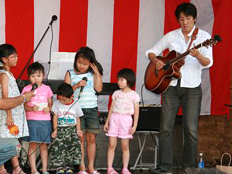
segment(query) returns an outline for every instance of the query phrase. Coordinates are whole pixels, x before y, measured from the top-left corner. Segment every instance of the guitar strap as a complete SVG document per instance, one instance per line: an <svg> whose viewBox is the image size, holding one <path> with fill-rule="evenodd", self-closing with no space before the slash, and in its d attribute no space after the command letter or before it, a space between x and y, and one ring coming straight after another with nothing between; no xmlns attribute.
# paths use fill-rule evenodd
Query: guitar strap
<svg viewBox="0 0 232 174"><path fill-rule="evenodd" d="M193 32L191 38L191 40L187 49L188 50L189 50L192 44L193 40L195 40L197 37L198 32L199 28L197 27L196 27ZM184 63L184 59L178 62L178 63L182 65L184 65L185 61Z"/></svg>
<svg viewBox="0 0 232 174"><path fill-rule="evenodd" d="M190 42L187 50L189 50L194 39L195 40L197 38L198 30L199 30L197 26L194 30L194 31L191 37L191 41Z"/></svg>

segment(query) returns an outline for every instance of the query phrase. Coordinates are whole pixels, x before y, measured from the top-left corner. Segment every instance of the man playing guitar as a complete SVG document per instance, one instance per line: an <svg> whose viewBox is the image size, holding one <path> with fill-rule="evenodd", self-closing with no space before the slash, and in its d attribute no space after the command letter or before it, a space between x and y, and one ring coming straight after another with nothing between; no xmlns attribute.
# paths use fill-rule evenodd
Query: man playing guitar
<svg viewBox="0 0 232 174"><path fill-rule="evenodd" d="M184 133L183 164L183 169L190 167L196 167L196 162L198 147L198 118L200 114L202 97L201 80L202 69L211 67L213 63L212 52L212 47L204 47L197 49L190 49L196 45L206 40L211 38L210 34L200 29L198 31L195 40L191 41L191 38L196 28L195 24L197 16L197 8L191 3L183 3L178 5L175 11L175 15L181 28L172 31L163 36L152 48L146 51L146 55L151 61L156 68L157 77L160 70L165 67L166 63L156 57L168 48L170 51L174 50L179 53L182 53L189 49L189 44L190 46L189 54L182 61L179 71L181 75L180 79L174 78L171 81L169 86L162 95L162 108L159 141L159 164L157 168L149 170L152 173L171 173L173 163L172 140L172 134L175 123L175 120L180 104L183 112L183 121L182 121Z"/></svg>

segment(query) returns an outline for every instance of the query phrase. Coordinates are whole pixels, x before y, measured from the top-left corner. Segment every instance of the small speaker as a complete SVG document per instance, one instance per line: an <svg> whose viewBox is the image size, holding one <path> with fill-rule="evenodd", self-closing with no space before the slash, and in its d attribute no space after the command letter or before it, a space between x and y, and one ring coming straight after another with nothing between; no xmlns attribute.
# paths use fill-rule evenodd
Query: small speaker
<svg viewBox="0 0 232 174"><path fill-rule="evenodd" d="M138 125L136 131L159 131L160 123L161 107L140 107L139 112L139 116Z"/></svg>

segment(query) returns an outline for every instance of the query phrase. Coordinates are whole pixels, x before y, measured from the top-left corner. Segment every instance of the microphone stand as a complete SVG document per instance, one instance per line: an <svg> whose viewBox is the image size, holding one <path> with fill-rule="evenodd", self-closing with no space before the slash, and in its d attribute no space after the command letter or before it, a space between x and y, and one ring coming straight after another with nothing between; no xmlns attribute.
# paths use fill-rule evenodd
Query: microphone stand
<svg viewBox="0 0 232 174"><path fill-rule="evenodd" d="M24 72L29 64L38 48L45 36L49 29L52 25L52 23L58 18L54 19L54 16L53 16L51 21L48 26L41 38L34 50L32 54L27 62L19 76L16 80L16 82L20 89L21 88L24 86L24 82L20 79L22 76Z"/></svg>

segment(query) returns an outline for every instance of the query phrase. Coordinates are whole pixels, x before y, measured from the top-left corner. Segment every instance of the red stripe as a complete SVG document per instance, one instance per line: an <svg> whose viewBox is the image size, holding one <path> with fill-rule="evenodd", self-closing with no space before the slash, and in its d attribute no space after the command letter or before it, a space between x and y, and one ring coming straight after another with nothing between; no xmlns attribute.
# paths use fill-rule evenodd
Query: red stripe
<svg viewBox="0 0 232 174"><path fill-rule="evenodd" d="M87 30L88 10L88 0L61 0L60 22L60 34L59 47L59 51L68 52L76 52L80 47L85 46L86 46L87 34Z"/></svg>
<svg viewBox="0 0 232 174"><path fill-rule="evenodd" d="M178 5L184 2L190 2L190 0L186 1L187 0L166 0L165 3L165 13L164 30L164 34L165 34L169 32L178 28L180 28L180 26L176 18L175 14L175 10Z"/></svg>
<svg viewBox="0 0 232 174"><path fill-rule="evenodd" d="M6 26L6 43L12 44L17 50L19 57L17 65L17 68L15 67L11 69L16 78L18 77L32 53L33 53L34 47L34 1L32 0L18 0L13 2L11 1L5 1ZM26 80L26 70L22 78Z"/></svg>
<svg viewBox="0 0 232 174"><path fill-rule="evenodd" d="M116 0L114 6L114 20L113 37L112 60L111 78L111 82L117 82L117 73L120 69L125 68L131 68L136 74L137 60L137 52L138 36L139 14L139 0Z"/></svg>
<svg viewBox="0 0 232 174"><path fill-rule="evenodd" d="M229 114L229 108L224 105L226 104L230 104L230 96L231 74L231 66L232 44L232 7L232 1L211 0L212 2L214 13L214 19L213 36L216 34L221 36L223 39L221 43L219 43L213 48L214 64L210 70L211 84L212 97L211 110L211 115L216 115Z"/></svg>
<svg viewBox="0 0 232 174"><path fill-rule="evenodd" d="M125 68L131 68L135 73L136 75L137 57L137 48L138 36L139 14L139 0L117 0L114 4L114 21L112 51L111 77L111 82L113 83L117 82L117 74L120 69ZM112 99L110 95L109 99L109 103L108 106L110 107Z"/></svg>

